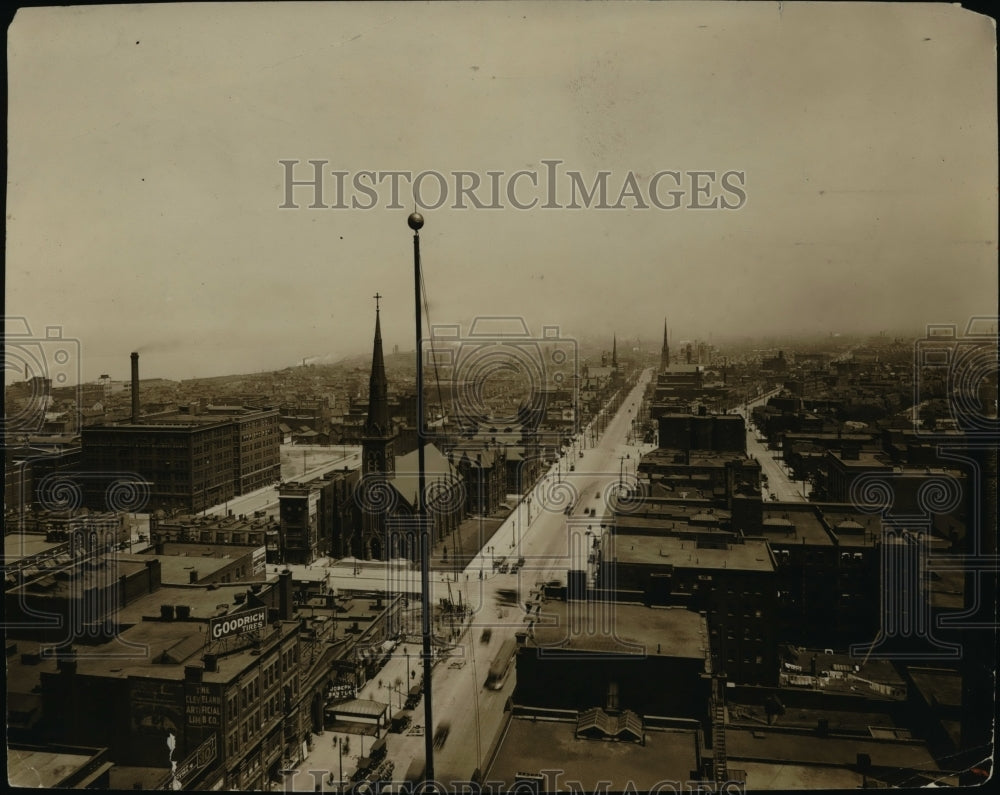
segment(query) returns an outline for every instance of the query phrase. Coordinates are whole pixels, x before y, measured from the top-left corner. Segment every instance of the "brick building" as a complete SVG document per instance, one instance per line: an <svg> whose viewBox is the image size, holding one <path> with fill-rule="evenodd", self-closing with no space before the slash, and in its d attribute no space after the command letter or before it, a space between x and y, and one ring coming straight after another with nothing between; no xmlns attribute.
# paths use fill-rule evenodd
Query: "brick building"
<svg viewBox="0 0 1000 795"><path fill-rule="evenodd" d="M733 682L772 684L777 675L776 638L773 624L775 613L775 560L765 540L749 538L734 542L727 534L702 533L694 539L671 535L616 533L613 528L601 538L598 587L632 600L637 595L648 605L681 605L693 610L706 612L710 637L713 672L726 675Z"/></svg>
<svg viewBox="0 0 1000 795"><path fill-rule="evenodd" d="M221 504L234 497L275 483L281 477L277 410L256 410L239 407L208 407L203 411L194 405L176 412L144 417L139 421L89 427L82 430L82 462L88 505L105 507L108 473L138 475L147 485L149 496L148 509L175 509L196 512Z"/></svg>
<svg viewBox="0 0 1000 795"><path fill-rule="evenodd" d="M352 543L360 522L359 507L355 498L359 477L358 471L345 469L327 472L312 479L282 483L279 489L279 523L278 548L268 561L300 564L307 564L321 556L345 557L354 553Z"/></svg>

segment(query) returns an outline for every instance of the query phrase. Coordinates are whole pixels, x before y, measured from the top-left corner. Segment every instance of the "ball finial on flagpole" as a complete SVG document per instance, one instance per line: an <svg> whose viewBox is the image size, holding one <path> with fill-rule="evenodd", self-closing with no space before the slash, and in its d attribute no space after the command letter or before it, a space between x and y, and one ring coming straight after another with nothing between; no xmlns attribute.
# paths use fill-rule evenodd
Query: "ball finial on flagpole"
<svg viewBox="0 0 1000 795"><path fill-rule="evenodd" d="M412 230L417 231L421 229L424 223L424 219L420 213L414 212L408 216L408 225Z"/></svg>

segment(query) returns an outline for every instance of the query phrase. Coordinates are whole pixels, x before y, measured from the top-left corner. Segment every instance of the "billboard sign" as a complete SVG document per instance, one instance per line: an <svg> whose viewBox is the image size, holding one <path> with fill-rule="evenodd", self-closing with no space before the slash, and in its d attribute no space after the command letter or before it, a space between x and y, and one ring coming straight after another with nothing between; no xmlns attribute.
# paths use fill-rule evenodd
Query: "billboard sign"
<svg viewBox="0 0 1000 795"><path fill-rule="evenodd" d="M267 619L267 606L260 606L251 608L235 613L211 619L209 623L209 632L211 640L217 640L253 631L260 631L266 627Z"/></svg>
<svg viewBox="0 0 1000 795"><path fill-rule="evenodd" d="M256 576L258 574L265 572L266 564L266 553L267 549L264 545L255 549L252 554L252 575Z"/></svg>

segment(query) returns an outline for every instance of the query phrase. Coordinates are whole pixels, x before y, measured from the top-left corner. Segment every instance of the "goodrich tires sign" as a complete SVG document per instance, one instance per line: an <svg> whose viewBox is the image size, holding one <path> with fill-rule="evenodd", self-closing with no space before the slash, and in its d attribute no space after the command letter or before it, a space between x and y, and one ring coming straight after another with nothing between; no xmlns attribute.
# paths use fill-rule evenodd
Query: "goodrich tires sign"
<svg viewBox="0 0 1000 795"><path fill-rule="evenodd" d="M247 632L263 630L266 624L267 614L267 607L255 607L247 610L210 620L209 625L210 637L214 640L218 640Z"/></svg>

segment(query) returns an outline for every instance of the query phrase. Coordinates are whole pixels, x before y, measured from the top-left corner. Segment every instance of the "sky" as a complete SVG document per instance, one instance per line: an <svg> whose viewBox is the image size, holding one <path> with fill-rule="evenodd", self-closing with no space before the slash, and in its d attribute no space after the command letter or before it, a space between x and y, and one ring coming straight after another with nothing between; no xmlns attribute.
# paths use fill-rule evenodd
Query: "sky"
<svg viewBox="0 0 1000 795"><path fill-rule="evenodd" d="M370 349L377 291L386 347L414 348L413 243L406 219L415 207L413 177L424 221L420 243L430 322L470 330L474 317L521 317L532 336L553 325L563 337L661 338L664 318L677 338L894 330L997 314L997 142L995 29L992 20L954 5L906 3L490 3L271 3L120 5L20 9L8 31L9 109L5 315L25 319L31 336L8 337L5 358L17 364L17 345L59 325L81 379L128 378L129 351L141 352L144 377L188 378L280 368L313 356L328 361ZM321 197L316 194L312 161L320 161Z"/></svg>

